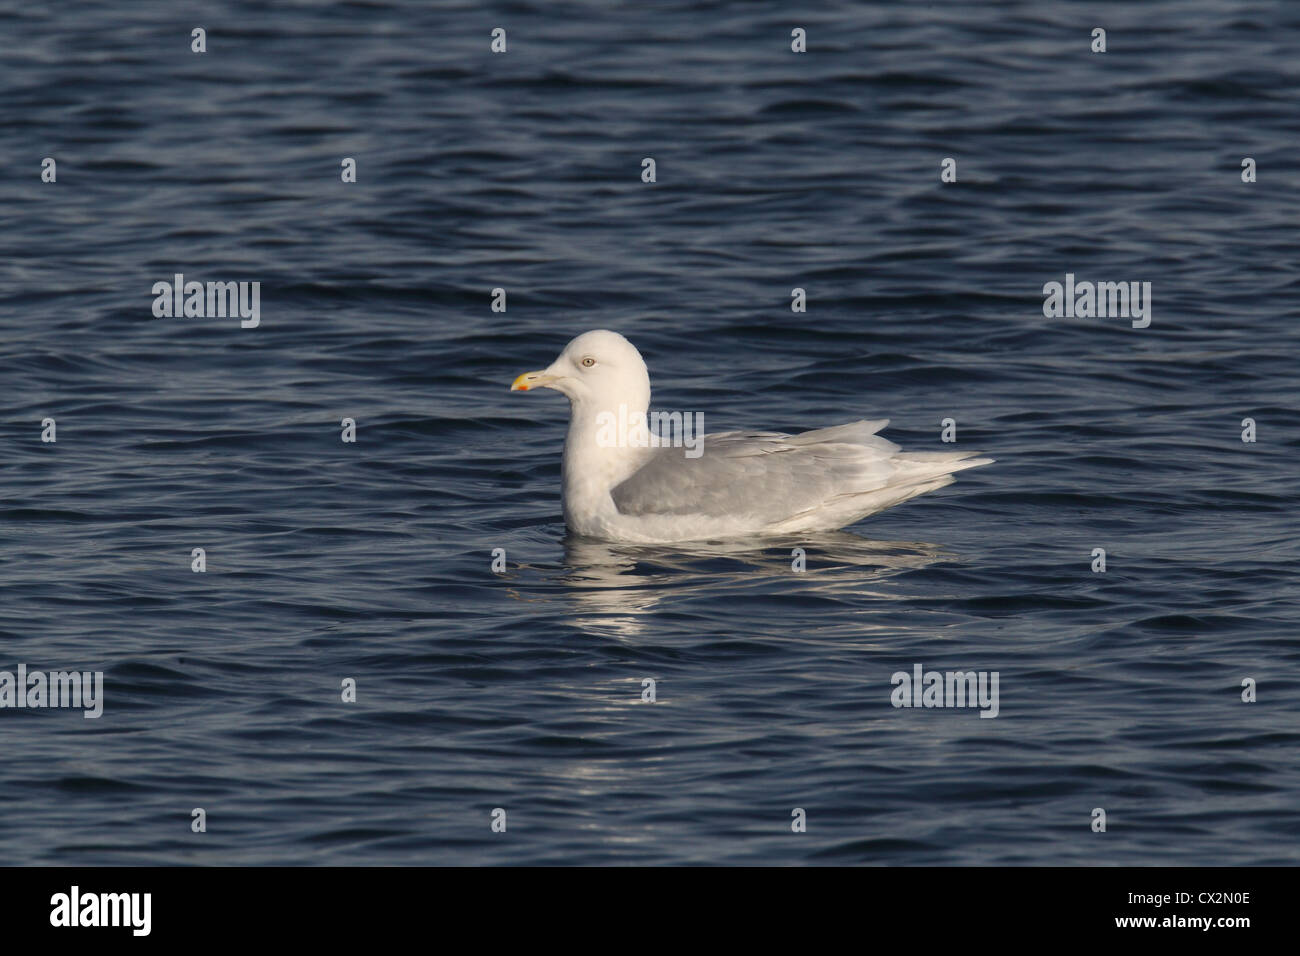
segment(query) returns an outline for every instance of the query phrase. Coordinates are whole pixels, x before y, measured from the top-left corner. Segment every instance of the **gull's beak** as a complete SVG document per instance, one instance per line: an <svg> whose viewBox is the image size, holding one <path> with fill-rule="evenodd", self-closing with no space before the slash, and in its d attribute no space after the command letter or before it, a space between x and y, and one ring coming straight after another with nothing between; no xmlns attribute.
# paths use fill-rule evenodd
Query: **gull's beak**
<svg viewBox="0 0 1300 956"><path fill-rule="evenodd" d="M531 389L550 385L558 380L558 376L550 374L544 370L523 373L514 380L511 386L511 391L526 391Z"/></svg>

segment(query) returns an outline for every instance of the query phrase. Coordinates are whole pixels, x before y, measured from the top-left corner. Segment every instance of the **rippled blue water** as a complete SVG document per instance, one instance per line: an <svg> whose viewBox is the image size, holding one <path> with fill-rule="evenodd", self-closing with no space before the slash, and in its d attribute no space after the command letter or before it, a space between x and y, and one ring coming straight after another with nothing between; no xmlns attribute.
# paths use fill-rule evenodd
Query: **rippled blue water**
<svg viewBox="0 0 1300 956"><path fill-rule="evenodd" d="M0 668L103 670L105 713L0 709L0 863L583 863L1297 863L1300 828L1296 476L1300 10L1293 2L824 4L792 14L780 3L421 3L9 5L0 18L3 229L0 233L0 371L7 395L0 476ZM648 359L658 407L704 411L708 428L804 429L864 417L891 417L886 435L911 450L942 450L940 420L954 418L960 444L998 459L941 490L830 536L673 549L610 546L566 538L559 511L559 454L568 408L554 393L509 394L516 373L545 365L571 335L597 326L623 331ZM208 318L153 318L151 285L181 271L188 279L261 282L261 327ZM923 667L1000 672L1000 713L891 707L892 673ZM1152 321L1043 317L1043 283L1082 280L1152 282ZM193 26L207 28L207 54L189 52ZM341 158L357 159L358 182L340 182ZM792 28L807 29L808 53L790 52ZM943 158L957 159L958 182L939 182ZM792 288L807 289L808 313L790 311ZM357 443L340 442L341 418L357 420ZM488 50L496 26L507 29L507 54ZM1108 29L1106 54L1089 52L1096 26ZM507 289L508 312L490 311L492 288ZM1241 182L1242 157L1257 160L1258 182ZM642 158L656 158L657 183L640 181ZM57 159L57 183L39 180L45 156ZM642 679L657 680L657 703L641 703ZM207 833L190 832L194 807L207 810ZM191 572L192 548L206 548L207 572ZM807 811L807 833L791 833L792 809Z"/></svg>

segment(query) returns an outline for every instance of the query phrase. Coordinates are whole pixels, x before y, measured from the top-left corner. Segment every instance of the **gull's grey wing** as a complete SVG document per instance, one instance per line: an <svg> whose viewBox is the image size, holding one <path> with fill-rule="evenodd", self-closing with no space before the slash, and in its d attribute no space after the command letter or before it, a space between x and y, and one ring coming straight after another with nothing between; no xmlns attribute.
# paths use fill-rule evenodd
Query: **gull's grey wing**
<svg viewBox="0 0 1300 956"><path fill-rule="evenodd" d="M793 435L763 432L727 432L704 436L701 456L687 459L684 448L655 448L643 466L610 492L619 511L628 515L674 514L717 517L746 515L769 522L818 506L837 495L859 493L887 486L897 470L890 460L899 447L874 434L887 424L887 420L857 422Z"/></svg>

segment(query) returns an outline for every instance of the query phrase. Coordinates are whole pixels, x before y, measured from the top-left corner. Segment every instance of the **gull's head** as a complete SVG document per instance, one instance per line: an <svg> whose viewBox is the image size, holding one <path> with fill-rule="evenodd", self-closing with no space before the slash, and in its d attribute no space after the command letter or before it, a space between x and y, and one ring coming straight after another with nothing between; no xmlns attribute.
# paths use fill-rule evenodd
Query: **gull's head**
<svg viewBox="0 0 1300 956"><path fill-rule="evenodd" d="M568 397L574 408L590 407L596 410L612 409L622 404L635 411L644 411L649 403L650 387L647 369L639 351L623 335L607 330L595 330L581 334L569 342L554 362L545 369L521 374L513 382L511 390L525 391L542 387L554 389Z"/></svg>

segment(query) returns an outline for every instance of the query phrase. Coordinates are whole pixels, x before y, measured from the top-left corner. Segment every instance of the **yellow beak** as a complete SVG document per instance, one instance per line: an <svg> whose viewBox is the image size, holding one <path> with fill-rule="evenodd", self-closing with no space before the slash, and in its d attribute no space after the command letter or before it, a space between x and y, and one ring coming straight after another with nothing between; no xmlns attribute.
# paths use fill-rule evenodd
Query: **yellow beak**
<svg viewBox="0 0 1300 956"><path fill-rule="evenodd" d="M556 381L557 377L549 374L544 371L540 370L523 373L514 380L511 386L511 391L525 391L535 388L544 386Z"/></svg>

